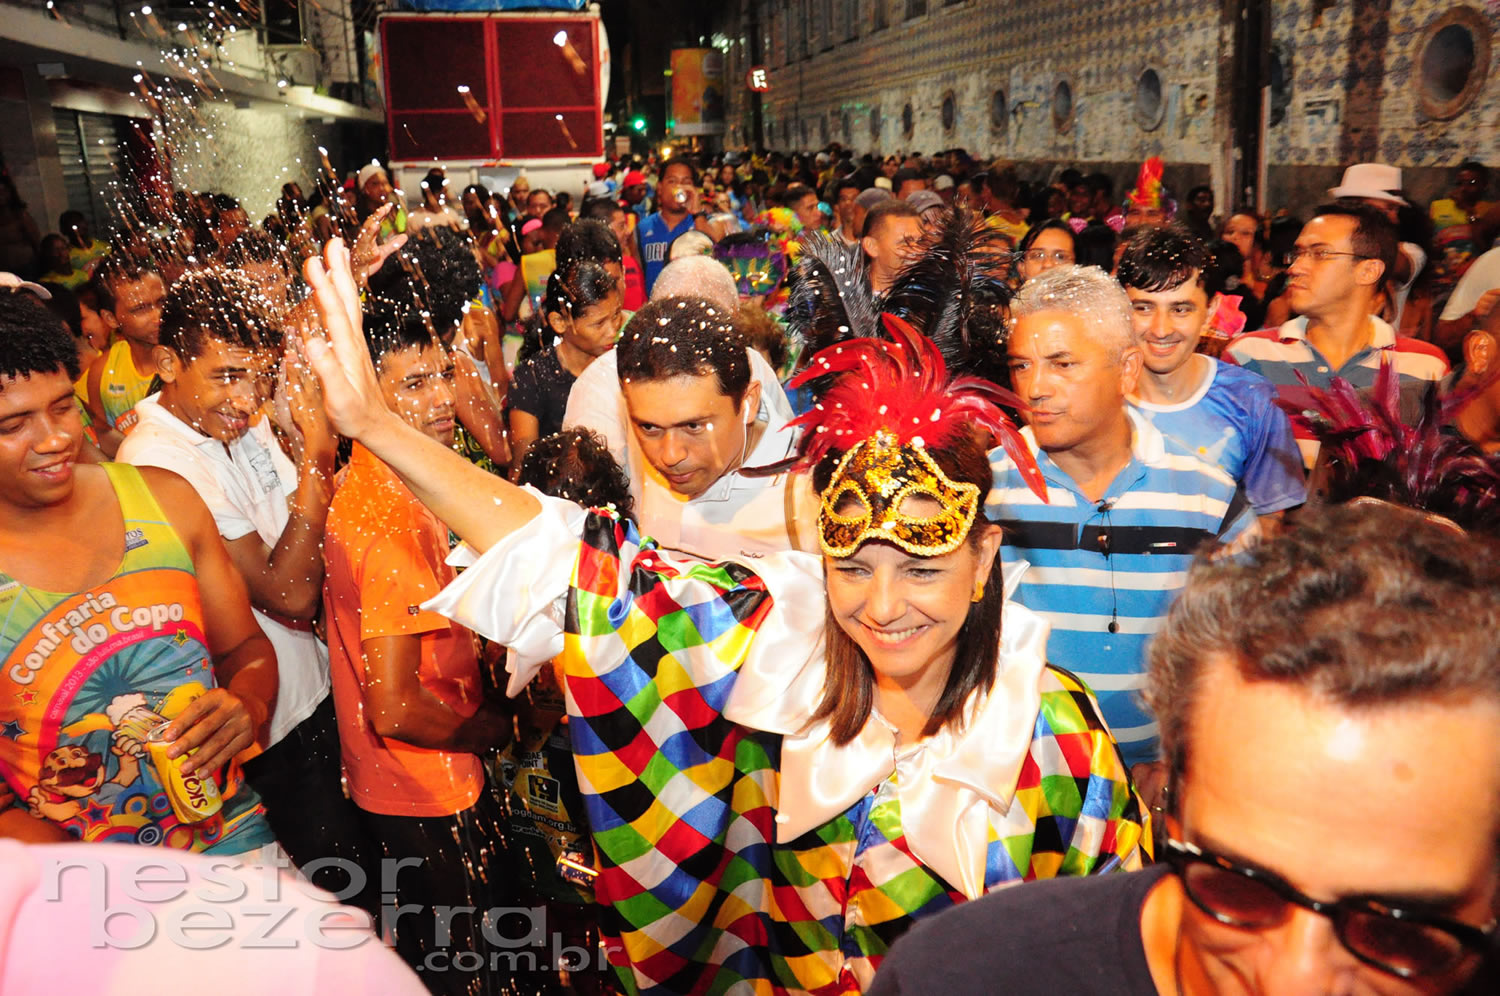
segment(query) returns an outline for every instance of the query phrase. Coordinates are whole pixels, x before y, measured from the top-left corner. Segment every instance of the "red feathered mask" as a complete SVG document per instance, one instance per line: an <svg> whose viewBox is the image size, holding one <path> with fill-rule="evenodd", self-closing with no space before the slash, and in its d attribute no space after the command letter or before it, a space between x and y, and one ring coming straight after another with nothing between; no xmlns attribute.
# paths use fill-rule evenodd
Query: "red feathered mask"
<svg viewBox="0 0 1500 996"><path fill-rule="evenodd" d="M925 557L947 552L962 542L977 513L980 497L976 485L950 481L925 451L944 448L980 428L999 440L1035 494L1047 500L1046 484L1027 445L999 405L1022 406L1018 397L988 381L968 376L951 380L939 349L903 320L888 314L881 317L892 340L863 339L847 341L819 352L790 385L795 388L824 377L836 378L810 411L790 422L804 430L795 469L811 469L832 453L844 454L823 497L819 526L824 550L833 556L847 556L865 540L879 537ZM931 517L912 515L902 504L916 494L942 503L945 512ZM851 494L862 507L849 512Z"/></svg>

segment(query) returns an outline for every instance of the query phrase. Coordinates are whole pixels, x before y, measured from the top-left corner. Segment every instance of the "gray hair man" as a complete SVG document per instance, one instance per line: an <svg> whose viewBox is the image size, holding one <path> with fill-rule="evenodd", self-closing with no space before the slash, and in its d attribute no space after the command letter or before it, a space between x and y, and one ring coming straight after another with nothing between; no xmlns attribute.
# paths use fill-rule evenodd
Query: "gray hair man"
<svg viewBox="0 0 1500 996"><path fill-rule="evenodd" d="M1024 439L1032 449L1047 486L1048 502L1038 499L1002 448L991 453L994 485L986 504L987 515L1006 529L1002 557L1030 564L1015 597L1051 622L1048 658L1089 682L1136 778L1156 775L1156 725L1140 704L1147 641L1160 627L1196 549L1207 542L1235 539L1255 521L1232 479L1216 466L1175 446L1126 403L1142 370L1142 354L1134 333L1129 299L1119 285L1098 267L1056 266L1026 282L1012 303L1012 326L1007 348L1013 388L1026 404Z"/></svg>

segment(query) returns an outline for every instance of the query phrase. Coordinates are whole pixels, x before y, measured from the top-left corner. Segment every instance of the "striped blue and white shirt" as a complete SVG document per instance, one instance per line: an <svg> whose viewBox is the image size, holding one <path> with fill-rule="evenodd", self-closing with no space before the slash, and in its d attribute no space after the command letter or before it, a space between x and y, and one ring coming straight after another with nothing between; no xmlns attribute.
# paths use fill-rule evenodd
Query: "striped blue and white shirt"
<svg viewBox="0 0 1500 996"><path fill-rule="evenodd" d="M990 453L994 485L985 503L986 516L1003 527L1002 560L1029 563L1014 597L1051 623L1048 662L1074 672L1092 688L1128 765L1156 760L1157 727L1141 699L1148 641L1161 628L1170 605L1183 586L1195 551L1207 541L1233 539L1254 522L1254 515L1234 481L1218 467L1175 446L1136 411L1127 410L1133 427L1132 458L1098 502L1090 501L1045 452L1038 451L1030 428L1021 431L1046 481L1049 501L1045 504L1031 491L1002 447Z"/></svg>
<svg viewBox="0 0 1500 996"><path fill-rule="evenodd" d="M1314 390L1329 390L1335 377L1342 378L1358 389L1371 389L1382 364L1392 363L1402 385L1442 380L1450 368L1443 350L1429 343L1402 336L1380 318L1371 315L1372 332L1370 345L1352 356L1337 370L1307 339L1307 317L1294 318L1278 328L1243 334L1230 342L1221 358L1265 377L1272 383L1281 399L1303 410L1310 408ZM1309 472L1315 465L1320 444L1305 428L1297 428L1297 441Z"/></svg>

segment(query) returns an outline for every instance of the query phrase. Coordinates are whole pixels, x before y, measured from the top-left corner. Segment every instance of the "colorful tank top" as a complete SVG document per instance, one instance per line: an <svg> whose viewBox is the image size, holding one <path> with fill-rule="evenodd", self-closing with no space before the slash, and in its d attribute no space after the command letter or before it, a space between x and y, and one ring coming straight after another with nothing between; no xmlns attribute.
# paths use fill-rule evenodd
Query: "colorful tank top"
<svg viewBox="0 0 1500 996"><path fill-rule="evenodd" d="M93 418L88 407L87 398L88 371L86 367L84 371L74 383L74 395L75 405L79 413L85 435L91 444L98 445L98 437Z"/></svg>
<svg viewBox="0 0 1500 996"><path fill-rule="evenodd" d="M136 468L125 464L103 464L120 504L125 530L125 554L112 578L81 593L60 594L29 587L0 571L0 753L0 772L18 799L14 805L87 841L114 841L235 855L274 841L259 800L234 762L217 774L224 806L217 814L198 824L179 822L144 743L148 732L216 685L193 562Z"/></svg>
<svg viewBox="0 0 1500 996"><path fill-rule="evenodd" d="M121 417L132 411L136 404L150 393L154 374L141 375L136 368L127 340L119 339L110 347L99 386L100 403L108 421L108 427L127 431L130 425L120 425Z"/></svg>
<svg viewBox="0 0 1500 996"><path fill-rule="evenodd" d="M556 268L556 257L555 250L544 250L522 256L520 264L527 293L533 309L540 312L546 292L547 281Z"/></svg>

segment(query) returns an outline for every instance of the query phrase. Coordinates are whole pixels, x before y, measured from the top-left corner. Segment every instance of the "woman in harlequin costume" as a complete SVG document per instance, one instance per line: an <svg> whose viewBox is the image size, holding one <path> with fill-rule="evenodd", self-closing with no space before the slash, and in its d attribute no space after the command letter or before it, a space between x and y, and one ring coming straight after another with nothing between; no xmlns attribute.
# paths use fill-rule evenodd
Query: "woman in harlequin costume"
<svg viewBox="0 0 1500 996"><path fill-rule="evenodd" d="M308 269L330 339L309 344L334 424L384 459L453 530L485 553L429 606L508 646L511 695L552 658L561 658L577 770L600 863L596 889L613 963L629 992L862 992L889 946L915 919L1021 880L1137 867L1143 861L1143 814L1091 693L1072 676L1045 664L1046 623L1006 597L997 529L978 515L990 478L984 447L990 433L1014 446L1016 430L995 406L999 389L972 379L949 380L937 351L896 321L889 341L847 341L816 358L809 372L832 382L804 423L803 461L821 488L821 557L794 552L714 565L666 552L615 517L507 485L407 428L383 409L358 328L358 305L339 245Z"/></svg>

